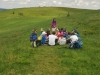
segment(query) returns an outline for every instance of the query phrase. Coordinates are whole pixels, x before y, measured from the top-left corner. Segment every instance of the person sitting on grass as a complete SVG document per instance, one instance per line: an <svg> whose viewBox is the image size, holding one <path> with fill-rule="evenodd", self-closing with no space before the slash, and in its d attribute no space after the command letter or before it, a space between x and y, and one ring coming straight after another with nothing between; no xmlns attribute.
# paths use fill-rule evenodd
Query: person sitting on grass
<svg viewBox="0 0 100 75"><path fill-rule="evenodd" d="M63 28L63 36L66 37L68 36L68 31L67 33L66 28Z"/></svg>
<svg viewBox="0 0 100 75"><path fill-rule="evenodd" d="M48 42L48 40L50 33L51 35L50 30L49 28L46 32L47 33L46 36L46 45Z"/></svg>
<svg viewBox="0 0 100 75"><path fill-rule="evenodd" d="M61 38L61 34L59 29L57 27L55 35L58 37L58 40L60 36Z"/></svg>
<svg viewBox="0 0 100 75"><path fill-rule="evenodd" d="M57 45L56 44L58 37L56 36L54 30L50 36L49 34L48 40L48 44L51 46Z"/></svg>
<svg viewBox="0 0 100 75"><path fill-rule="evenodd" d="M46 34L47 34L44 30L42 33L42 41L41 39L42 45L46 44Z"/></svg>
<svg viewBox="0 0 100 75"><path fill-rule="evenodd" d="M67 41L66 42L67 44L71 43L71 40L67 38L70 38L71 34L69 31L68 34L66 37Z"/></svg>
<svg viewBox="0 0 100 75"><path fill-rule="evenodd" d="M65 45L66 43L66 39L62 34L60 38L59 36L58 43L60 45Z"/></svg>

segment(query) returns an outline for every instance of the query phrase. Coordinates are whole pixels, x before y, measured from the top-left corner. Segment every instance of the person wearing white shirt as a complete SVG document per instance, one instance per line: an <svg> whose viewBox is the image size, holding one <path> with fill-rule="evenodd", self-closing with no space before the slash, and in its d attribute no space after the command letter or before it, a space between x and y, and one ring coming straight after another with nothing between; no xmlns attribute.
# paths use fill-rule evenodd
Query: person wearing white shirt
<svg viewBox="0 0 100 75"><path fill-rule="evenodd" d="M56 43L56 39L57 39L59 38L55 35L55 31L54 33L53 31L51 35L49 35L48 39L49 37L49 42L47 43L51 46L54 46Z"/></svg>
<svg viewBox="0 0 100 75"><path fill-rule="evenodd" d="M60 38L59 36L58 43L60 45L65 45L66 43L66 39L65 36L64 38L62 34Z"/></svg>
<svg viewBox="0 0 100 75"><path fill-rule="evenodd" d="M78 37L74 34L76 33L72 33L70 37L71 38L66 39L68 40L72 40L71 41L70 47L72 48L74 43L78 40Z"/></svg>

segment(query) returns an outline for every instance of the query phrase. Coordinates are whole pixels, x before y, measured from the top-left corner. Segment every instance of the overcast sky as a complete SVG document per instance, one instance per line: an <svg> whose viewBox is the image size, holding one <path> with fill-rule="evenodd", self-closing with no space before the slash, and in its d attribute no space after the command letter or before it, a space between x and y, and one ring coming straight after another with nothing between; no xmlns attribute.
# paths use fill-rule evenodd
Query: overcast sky
<svg viewBox="0 0 100 75"><path fill-rule="evenodd" d="M64 7L70 7L74 8L72 7L77 8L92 9L100 9L100 0L0 0L0 8L4 8L9 9L16 8L31 7L37 7L42 6L40 7L45 6L49 6Z"/></svg>

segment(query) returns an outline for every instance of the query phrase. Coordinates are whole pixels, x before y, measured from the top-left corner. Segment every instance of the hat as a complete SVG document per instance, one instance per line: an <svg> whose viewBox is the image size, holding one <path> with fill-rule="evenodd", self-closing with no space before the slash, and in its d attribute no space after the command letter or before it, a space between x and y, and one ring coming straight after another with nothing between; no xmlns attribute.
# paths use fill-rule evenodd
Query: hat
<svg viewBox="0 0 100 75"><path fill-rule="evenodd" d="M48 34L44 31L43 30L42 35Z"/></svg>
<svg viewBox="0 0 100 75"><path fill-rule="evenodd" d="M43 31L43 28L41 28L41 31Z"/></svg>

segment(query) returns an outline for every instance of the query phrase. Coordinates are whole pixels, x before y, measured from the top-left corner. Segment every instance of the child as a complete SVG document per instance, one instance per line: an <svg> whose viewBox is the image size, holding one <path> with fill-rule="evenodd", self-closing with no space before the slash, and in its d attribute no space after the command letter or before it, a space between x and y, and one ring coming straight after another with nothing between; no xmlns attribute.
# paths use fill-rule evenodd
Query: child
<svg viewBox="0 0 100 75"><path fill-rule="evenodd" d="M44 30L42 33L42 40L41 41L43 45L46 43L46 34L47 34Z"/></svg>
<svg viewBox="0 0 100 75"><path fill-rule="evenodd" d="M58 40L59 45L65 45L66 43L66 39L62 34L61 36Z"/></svg>
<svg viewBox="0 0 100 75"><path fill-rule="evenodd" d="M37 47L37 42L36 44L37 38L37 30L35 28L30 36L30 42L32 43L32 47Z"/></svg>
<svg viewBox="0 0 100 75"><path fill-rule="evenodd" d="M55 31L56 27L56 19L54 18L52 22L52 31Z"/></svg>

